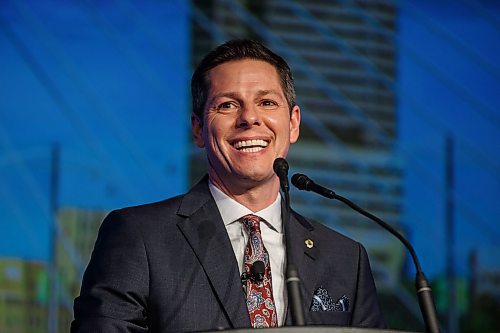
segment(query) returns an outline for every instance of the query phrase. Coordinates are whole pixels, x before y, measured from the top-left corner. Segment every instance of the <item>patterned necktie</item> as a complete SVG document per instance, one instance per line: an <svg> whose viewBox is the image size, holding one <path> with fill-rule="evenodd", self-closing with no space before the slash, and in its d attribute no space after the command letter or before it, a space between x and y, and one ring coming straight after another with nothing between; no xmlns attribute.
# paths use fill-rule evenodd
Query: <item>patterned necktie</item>
<svg viewBox="0 0 500 333"><path fill-rule="evenodd" d="M245 216L240 219L249 237L245 250L244 259L244 267L247 278L246 283L246 301L251 323L254 328L277 327L277 316L272 292L271 273L269 255L263 244L260 227L260 222L264 220L259 217L251 214ZM252 267L256 261L260 261L264 263L264 276L259 279L252 275Z"/></svg>

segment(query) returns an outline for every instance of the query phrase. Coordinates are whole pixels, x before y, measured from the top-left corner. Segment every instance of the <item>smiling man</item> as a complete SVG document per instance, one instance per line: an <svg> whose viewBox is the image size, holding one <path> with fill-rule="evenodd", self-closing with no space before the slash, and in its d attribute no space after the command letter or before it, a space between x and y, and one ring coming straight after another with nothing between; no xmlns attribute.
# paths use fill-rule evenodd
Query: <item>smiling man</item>
<svg viewBox="0 0 500 333"><path fill-rule="evenodd" d="M198 147L205 149L208 163L208 174L186 194L160 202L111 212L102 224L90 262L85 273L80 296L75 300L72 332L184 332L251 327L258 328L282 326L291 324L284 280L285 250L291 252L302 280L301 288L306 324L369 327L384 327L366 252L360 244L292 211L290 222L290 250L285 248L279 180L273 170L273 161L279 157L286 157L290 147L299 137L300 109L295 102L294 85L290 69L284 60L258 42L249 40L232 40L218 47L205 56L194 73L191 84L193 104L191 123L193 138Z"/></svg>
<svg viewBox="0 0 500 333"><path fill-rule="evenodd" d="M262 210L276 200L279 187L279 183L273 170L273 162L278 157L286 157L290 144L295 142L299 136L300 110L297 105L289 105L281 85L280 77L275 67L264 60L242 59L242 60L226 62L216 66L205 75L210 86L202 113L192 114L192 126L195 143L199 146L206 149L209 166L209 177L212 184L230 197L253 211Z"/></svg>

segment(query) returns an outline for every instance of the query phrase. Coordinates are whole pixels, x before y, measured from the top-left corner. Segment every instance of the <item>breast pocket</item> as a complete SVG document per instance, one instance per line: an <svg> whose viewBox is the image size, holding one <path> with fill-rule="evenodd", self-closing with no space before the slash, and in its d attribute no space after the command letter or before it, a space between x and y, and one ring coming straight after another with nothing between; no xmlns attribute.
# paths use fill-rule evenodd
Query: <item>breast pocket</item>
<svg viewBox="0 0 500 333"><path fill-rule="evenodd" d="M341 326L345 326L343 327L349 326L351 316L351 312L331 311L310 311L308 314L307 325L320 325Z"/></svg>

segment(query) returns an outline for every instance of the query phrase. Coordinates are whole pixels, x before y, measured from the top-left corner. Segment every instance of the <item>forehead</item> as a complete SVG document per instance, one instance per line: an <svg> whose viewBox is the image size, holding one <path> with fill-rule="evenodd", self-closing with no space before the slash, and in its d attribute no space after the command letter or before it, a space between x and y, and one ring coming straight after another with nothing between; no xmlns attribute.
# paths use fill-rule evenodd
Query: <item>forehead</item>
<svg viewBox="0 0 500 333"><path fill-rule="evenodd" d="M267 86L276 90L283 92L280 78L277 70L275 66L265 61L252 59L243 59L224 63L217 66L208 71L207 76L210 91L228 87L241 85L250 86L254 85Z"/></svg>

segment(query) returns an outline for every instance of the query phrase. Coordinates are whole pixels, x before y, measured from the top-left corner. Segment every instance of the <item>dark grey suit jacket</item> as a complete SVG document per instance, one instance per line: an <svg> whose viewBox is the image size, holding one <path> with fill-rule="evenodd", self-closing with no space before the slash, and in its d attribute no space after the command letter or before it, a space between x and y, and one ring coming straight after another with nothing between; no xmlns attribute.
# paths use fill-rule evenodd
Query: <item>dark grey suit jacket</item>
<svg viewBox="0 0 500 333"><path fill-rule="evenodd" d="M102 223L91 259L84 275L80 296L76 298L74 305L74 319L70 332L106 333L123 332L184 332L251 327L237 263L231 244L215 202L211 196L206 177L186 194L156 203L123 209L111 212ZM368 327L380 327L384 326L366 253L361 245L317 223L309 221L296 213L292 213L290 231L292 255L303 283L302 288L306 324ZM345 295L349 298L350 308L348 312L309 312L314 292L320 286L326 289L331 297L336 300ZM303 242L308 239L314 240L314 247L308 248ZM286 322L290 325L290 314Z"/></svg>

